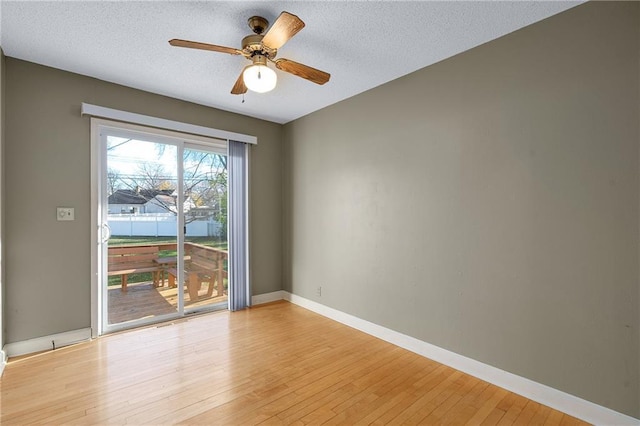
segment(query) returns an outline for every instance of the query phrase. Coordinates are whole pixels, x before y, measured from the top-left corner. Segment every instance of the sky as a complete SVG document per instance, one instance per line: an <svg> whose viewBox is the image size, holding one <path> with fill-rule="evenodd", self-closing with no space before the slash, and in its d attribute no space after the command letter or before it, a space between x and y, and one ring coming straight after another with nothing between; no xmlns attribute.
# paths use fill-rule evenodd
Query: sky
<svg viewBox="0 0 640 426"><path fill-rule="evenodd" d="M119 137L109 136L107 139L108 169L116 172L122 177L135 177L139 175L140 165L144 163L151 165L161 165L165 171L167 180L177 180L177 147L169 145L129 139Z"/></svg>

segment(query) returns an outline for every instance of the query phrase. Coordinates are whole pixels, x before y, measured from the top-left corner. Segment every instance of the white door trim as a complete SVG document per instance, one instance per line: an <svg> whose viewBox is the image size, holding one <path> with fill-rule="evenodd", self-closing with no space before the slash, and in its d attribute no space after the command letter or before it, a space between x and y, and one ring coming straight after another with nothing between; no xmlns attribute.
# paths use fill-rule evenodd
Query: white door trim
<svg viewBox="0 0 640 426"><path fill-rule="evenodd" d="M257 137L253 136L186 123L145 115L119 110L98 106L86 103L82 103L81 110L81 115L88 115L93 117L104 118L114 120L119 122L134 123L154 128L172 130L177 132L216 138L228 141L229 140L253 144L257 144Z"/></svg>

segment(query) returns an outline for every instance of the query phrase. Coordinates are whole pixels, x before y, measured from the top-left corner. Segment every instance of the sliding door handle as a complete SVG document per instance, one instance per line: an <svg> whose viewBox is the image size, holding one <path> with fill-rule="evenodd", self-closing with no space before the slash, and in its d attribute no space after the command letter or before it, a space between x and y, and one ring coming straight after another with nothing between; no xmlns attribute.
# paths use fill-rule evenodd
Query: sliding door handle
<svg viewBox="0 0 640 426"><path fill-rule="evenodd" d="M102 236L101 243L103 244L108 242L108 241L111 237L111 229L108 223L103 223L101 226L101 231Z"/></svg>

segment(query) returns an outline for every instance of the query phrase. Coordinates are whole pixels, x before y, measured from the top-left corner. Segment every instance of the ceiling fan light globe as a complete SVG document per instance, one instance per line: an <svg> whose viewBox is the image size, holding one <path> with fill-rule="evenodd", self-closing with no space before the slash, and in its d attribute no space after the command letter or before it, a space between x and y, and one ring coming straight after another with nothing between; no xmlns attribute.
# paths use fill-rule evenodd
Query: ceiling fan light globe
<svg viewBox="0 0 640 426"><path fill-rule="evenodd" d="M254 65L247 68L243 73L243 79L246 86L249 90L259 93L265 93L274 89L277 82L277 76L275 71L263 65Z"/></svg>

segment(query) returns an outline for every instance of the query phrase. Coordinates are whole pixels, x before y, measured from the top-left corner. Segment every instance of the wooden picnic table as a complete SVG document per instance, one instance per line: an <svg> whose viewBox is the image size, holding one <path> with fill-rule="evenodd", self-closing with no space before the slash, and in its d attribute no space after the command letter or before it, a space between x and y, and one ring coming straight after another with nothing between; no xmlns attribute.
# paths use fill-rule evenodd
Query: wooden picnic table
<svg viewBox="0 0 640 426"><path fill-rule="evenodd" d="M165 272L170 268L175 268L177 264L177 256L170 256L166 257L160 257L153 260L156 264L157 263L160 269L160 277L159 281L161 286L163 287L165 283ZM175 282L171 283L172 279L169 282L169 287L175 287ZM185 256L185 262L190 260L190 256Z"/></svg>
<svg viewBox="0 0 640 426"><path fill-rule="evenodd" d="M195 244L184 245L187 252L185 256L185 284L191 301L196 301L200 298L198 293L204 280L208 282L207 296L211 297L215 285L216 286L218 295L222 296L224 292L224 285L223 281L227 274L224 270L224 262L228 255L226 251L219 250ZM161 267L160 278L163 287L165 272L168 272L168 288L176 287L177 269L177 256L171 256L167 257L159 257L153 261Z"/></svg>

